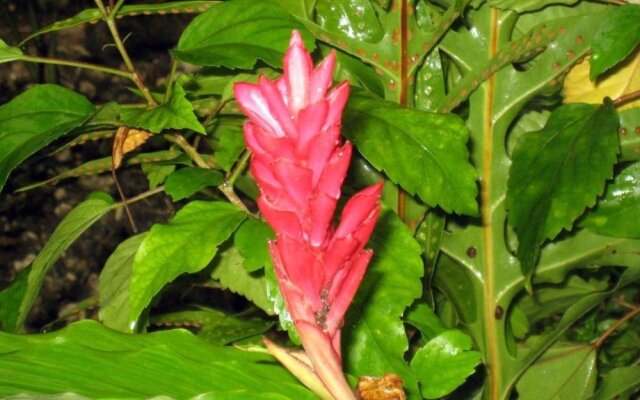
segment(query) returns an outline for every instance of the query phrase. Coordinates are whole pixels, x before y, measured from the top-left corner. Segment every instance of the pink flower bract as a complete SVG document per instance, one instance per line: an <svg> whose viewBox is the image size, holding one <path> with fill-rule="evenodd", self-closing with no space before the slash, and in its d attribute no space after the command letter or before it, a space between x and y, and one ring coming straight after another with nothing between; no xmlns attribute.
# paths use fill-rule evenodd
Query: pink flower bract
<svg viewBox="0 0 640 400"><path fill-rule="evenodd" d="M331 88L335 57L334 51L314 69L310 55L305 49L300 34L294 30L284 61L284 75L275 82L261 76L257 84L237 83L234 88L237 103L249 119L244 126L245 141L252 154L250 169L261 191L257 207L276 233L276 239L269 244L280 288L303 345L320 378L331 392L330 379L323 375L341 372L340 332L344 315L358 288L372 255L371 251L364 248L372 232L380 210L378 202L382 188L382 183L367 188L354 195L344 207L338 226L334 227L333 218L353 149L349 142L341 143L340 134L342 113L349 95L348 81Z"/></svg>

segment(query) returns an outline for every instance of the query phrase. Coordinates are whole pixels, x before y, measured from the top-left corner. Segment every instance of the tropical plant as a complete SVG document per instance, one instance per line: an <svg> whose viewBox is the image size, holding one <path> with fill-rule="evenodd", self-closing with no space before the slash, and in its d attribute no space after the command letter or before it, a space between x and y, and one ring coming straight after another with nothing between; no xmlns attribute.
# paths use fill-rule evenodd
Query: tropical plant
<svg viewBox="0 0 640 400"><path fill-rule="evenodd" d="M0 295L0 394L28 397L64 394L76 398L143 398L161 395L174 398L257 399L348 398L354 386L359 398L631 399L640 387L639 315L640 311L640 49L640 6L627 1L533 0L268 0L186 1L139 5L96 0L96 7L41 29L14 46L0 40L0 62L40 63L93 70L126 78L144 104L93 104L83 96L56 84L35 85L0 107L0 189L12 170L33 154L98 139L112 141L112 153L21 189L28 190L81 175L139 168L149 179L149 188L118 202L105 193L94 193L68 213L39 254ZM99 321L80 321L49 333L25 334L25 323L51 267L84 231L106 214L163 192L180 208L169 221L159 221L146 232L136 233L135 214L130 216L132 235L116 247L100 273ZM174 61L164 87L149 87L141 78L117 27L118 18L170 13L198 13L171 52ZM25 42L86 23L104 22L127 69L27 54ZM205 282L220 299L168 309L158 305L179 287ZM231 292L247 299L240 310L222 307ZM196 327L193 331L171 330L148 333L150 325ZM313 72L303 46L324 62ZM267 349L287 366L304 385L275 362ZM332 221L336 207L343 210L340 225ZM347 311L350 302L364 268L368 269ZM187 63L201 68L189 73L181 67ZM339 292L324 291L338 281ZM292 349L301 342L307 355Z"/></svg>

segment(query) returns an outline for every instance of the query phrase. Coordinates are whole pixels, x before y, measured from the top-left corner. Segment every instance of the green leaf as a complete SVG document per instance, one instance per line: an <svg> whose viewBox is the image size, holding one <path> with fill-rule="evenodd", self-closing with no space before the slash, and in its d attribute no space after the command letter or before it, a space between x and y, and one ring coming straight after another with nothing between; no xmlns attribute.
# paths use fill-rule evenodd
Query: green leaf
<svg viewBox="0 0 640 400"><path fill-rule="evenodd" d="M637 220L640 203L640 162L637 162L623 169L607 187L604 197L598 201L597 205L579 225L585 227L599 234L608 236L640 239L640 225Z"/></svg>
<svg viewBox="0 0 640 400"><path fill-rule="evenodd" d="M272 1L237 0L221 4L196 17L185 29L180 39L176 50L172 52L175 57L183 61L202 66L222 66L233 68L251 69L257 61L261 60L272 66L280 66L291 35L291 31L295 29L301 31L308 49L313 50L313 41L302 25L283 8Z"/></svg>
<svg viewBox="0 0 640 400"><path fill-rule="evenodd" d="M509 222L515 228L519 242L517 254L524 275L531 276L537 257L538 248L547 238L552 239L564 229L571 229L576 218L580 216L588 206L592 206L604 189L606 180L611 177L618 150L617 128L618 119L612 103L608 101L602 106L579 104L565 105L555 110L541 131L522 135L515 148L508 184L506 203L509 214Z"/></svg>
<svg viewBox="0 0 640 400"><path fill-rule="evenodd" d="M215 133L220 135L218 147L215 152L215 158L219 166L226 171L230 171L238 158L245 148L245 145L241 126L234 124L221 124L216 129Z"/></svg>
<svg viewBox="0 0 640 400"><path fill-rule="evenodd" d="M0 107L0 190L2 189L10 172L25 159L54 140L66 134L83 123L95 110L94 106L84 97L61 86L47 84L34 86Z"/></svg>
<svg viewBox="0 0 640 400"><path fill-rule="evenodd" d="M57 227L43 248L32 263L24 296L19 307L19 311L15 323L10 325L14 326L16 331L21 329L38 296L46 275L64 251L86 230L106 213L115 207L112 198L104 193L93 193L84 201L71 210Z"/></svg>
<svg viewBox="0 0 640 400"><path fill-rule="evenodd" d="M150 109L128 108L122 109L121 114L121 119L126 125L147 130L154 133L159 133L166 129L190 129L199 133L206 134L205 130L198 120L194 113L192 104L186 99L184 90L180 84L176 82L168 102L159 106Z"/></svg>
<svg viewBox="0 0 640 400"><path fill-rule="evenodd" d="M409 229L390 211L385 211L380 216L370 244L374 251L374 256L358 292L348 312L343 332L343 343L346 371L355 376L380 376L387 372L392 372L402 377L411 397L416 398L419 394L416 377L404 360L404 355L408 348L408 343L402 319L406 307L422 294L422 286L421 277L423 272L420 246L415 242Z"/></svg>
<svg viewBox="0 0 640 400"><path fill-rule="evenodd" d="M180 0L182 1L169 2L157 4L140 4L124 5L118 10L117 17L119 17L159 14L157 15L188 13L197 13L205 11L210 7L219 2L207 0ZM74 16L54 23L35 32L22 41L22 44L42 34L67 29L88 23L95 23L103 19L103 17L99 9L95 8L85 9Z"/></svg>
<svg viewBox="0 0 640 400"><path fill-rule="evenodd" d="M278 281L272 263L270 262L265 267L265 284L266 296L272 305L274 312L278 316L280 327L284 330L286 330L290 340L299 346L301 343L294 326L290 315L287 309L282 295L279 289Z"/></svg>
<svg viewBox="0 0 640 400"><path fill-rule="evenodd" d="M146 176L149 182L149 189L155 189L159 185L163 183L167 177L173 173L176 167L175 165L169 165L147 164L142 164L142 169Z"/></svg>
<svg viewBox="0 0 640 400"><path fill-rule="evenodd" d="M142 312L164 285L170 282L181 274L197 272L206 267L216 254L218 246L230 236L245 218L246 214L231 204L224 202L211 202L195 201L188 204L177 213L167 225L155 224L143 241L134 259L132 279L130 285L130 312L128 316L129 326L133 328Z"/></svg>
<svg viewBox="0 0 640 400"><path fill-rule="evenodd" d="M640 108L633 108L625 110L619 111L618 115L620 119L620 146L621 148L620 161L635 161L640 160Z"/></svg>
<svg viewBox="0 0 640 400"><path fill-rule="evenodd" d="M171 196L173 201L178 201L188 197L208 186L216 186L220 184L224 181L224 176L218 171L210 169L191 167L186 167L178 170L172 173L167 179L165 185L165 192Z"/></svg>
<svg viewBox="0 0 640 400"><path fill-rule="evenodd" d="M417 351L411 362L411 367L420 380L422 395L428 399L439 398L450 393L465 382L466 378L474 372L476 367L481 361L481 354L476 351L471 351L472 342L469 336L458 330L449 330L433 338L423 347Z"/></svg>
<svg viewBox="0 0 640 400"><path fill-rule="evenodd" d="M20 60L24 54L21 49L17 47L9 46L7 43L0 39L0 63L8 62L18 60Z"/></svg>
<svg viewBox="0 0 640 400"><path fill-rule="evenodd" d="M523 374L516 386L518 393L518 399L525 400L552 399L584 399L593 393L597 379L596 358L596 353L590 345L576 345L558 344L546 351L542 357Z"/></svg>
<svg viewBox="0 0 640 400"><path fill-rule="evenodd" d="M382 39L384 32L379 22L374 8L369 0L318 0L316 4L316 20L321 27L333 33L346 33L352 39L374 43Z"/></svg>
<svg viewBox="0 0 640 400"><path fill-rule="evenodd" d="M152 317L150 320L151 324L162 326L195 326L199 328L197 335L208 342L215 345L225 345L255 336L260 335L274 325L274 321L269 321L259 318L242 319L222 312L214 309L204 308L198 310L191 310L168 313Z"/></svg>
<svg viewBox="0 0 640 400"><path fill-rule="evenodd" d="M119 331L129 333L133 332L133 328L129 323L130 308L129 293L129 288L131 281L133 264L135 255L139 248L148 233L143 233L129 238L120 244L110 256L106 262L104 267L100 274L99 279L100 306L99 317L102 322L108 327Z"/></svg>
<svg viewBox="0 0 640 400"><path fill-rule="evenodd" d="M235 248L231 247L222 252L218 258L211 276L215 279L219 281L222 286L230 290L247 298L270 315L274 314L273 306L267 297L266 290L266 283L264 277L247 272L243 267L243 259L239 251Z"/></svg>
<svg viewBox="0 0 640 400"><path fill-rule="evenodd" d="M240 227L234 235L234 244L244 259L243 268L248 272L252 272L261 268L267 265L271 262L271 258L268 248L268 241L275 238L273 231L265 222L253 219L247 219Z"/></svg>
<svg viewBox="0 0 640 400"><path fill-rule="evenodd" d="M500 9L512 10L521 13L530 12L535 11L553 4L562 4L571 5L576 3L581 0L509 0L488 0L488 2L492 7Z"/></svg>
<svg viewBox="0 0 640 400"><path fill-rule="evenodd" d="M311 400L316 398L268 355L244 351L231 347L213 346L183 330L173 330L141 335L129 335L110 330L93 321L81 321L57 332L33 335L15 335L0 333L0 393L4 397L27 392L30 396L69 392L92 398L151 398L157 396L184 399L210 392L212 399L262 399L279 400L290 399Z"/></svg>
<svg viewBox="0 0 640 400"><path fill-rule="evenodd" d="M430 340L434 338L447 330L446 328L432 309L426 304L421 302L416 304L409 309L408 309L405 317L405 321L418 329L425 340Z"/></svg>
<svg viewBox="0 0 640 400"><path fill-rule="evenodd" d="M31 269L31 264L28 267L19 272L10 284L0 292L0 330L11 332L15 332L19 331L19 326L17 325L21 304L26 294L28 286L28 279Z"/></svg>
<svg viewBox="0 0 640 400"><path fill-rule="evenodd" d="M640 5L629 4L625 4L619 7L616 7L609 13L604 16L601 23L597 27L592 40L591 51L591 61L590 77L593 81L601 74L614 66L627 57L637 46L640 42L640 30L636 28L640 25Z"/></svg>
<svg viewBox="0 0 640 400"><path fill-rule="evenodd" d="M355 143L358 149L375 168L385 171L392 180L400 185L411 194L416 194L430 206L439 206L448 212L453 212L475 216L479 210L476 202L477 188L475 180L475 171L469 161L469 153L467 148L468 132L461 120L456 116L430 113L404 108L392 102L375 99L367 96L361 91L354 91L350 98L343 120L344 134Z"/></svg>
<svg viewBox="0 0 640 400"><path fill-rule="evenodd" d="M628 367L622 367L611 370L603 379L598 389L588 400L612 400L617 399L619 395L630 389L636 388L640 386L640 366L630 366Z"/></svg>

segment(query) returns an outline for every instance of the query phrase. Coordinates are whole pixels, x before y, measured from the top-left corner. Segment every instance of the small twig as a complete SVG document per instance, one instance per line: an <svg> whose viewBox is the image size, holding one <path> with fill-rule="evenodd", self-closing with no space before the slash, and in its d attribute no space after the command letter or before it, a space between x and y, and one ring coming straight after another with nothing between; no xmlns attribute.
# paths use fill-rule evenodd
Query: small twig
<svg viewBox="0 0 640 400"><path fill-rule="evenodd" d="M638 90L621 96L611 101L615 107L618 107L628 102L638 99L640 99L640 90Z"/></svg>
<svg viewBox="0 0 640 400"><path fill-rule="evenodd" d="M132 204L139 201L156 194L164 191L164 186L155 187L157 188L142 193L129 199L128 199L127 203ZM119 207L124 205L120 203L119 203L115 205Z"/></svg>
<svg viewBox="0 0 640 400"><path fill-rule="evenodd" d="M116 187L121 199L121 204L123 205L133 232L137 234L138 232L137 225L136 227L135 221L128 205L130 203L127 199L117 177L116 170L115 168L112 168L112 176Z"/></svg>
<svg viewBox="0 0 640 400"><path fill-rule="evenodd" d="M146 85L142 81L132 61L127 52L119 33L115 22L115 18L119 9L125 0L119 0L113 8L109 11L104 5L103 0L95 0L96 4L101 12L114 40L114 42L127 68L130 72L132 76L132 79L147 101L150 106L156 106L157 104L150 91Z"/></svg>
<svg viewBox="0 0 640 400"><path fill-rule="evenodd" d="M631 311L626 314L604 332L600 337L593 345L593 349L599 349L603 345L607 338L621 326L626 322L634 317L640 313L640 306L636 305Z"/></svg>
<svg viewBox="0 0 640 400"><path fill-rule="evenodd" d="M112 74L133 80L133 76L131 73L117 69L99 65L84 62L67 60L49 57L27 56L25 55L20 58L21 61L32 62L36 63L49 64L74 67L92 70Z"/></svg>

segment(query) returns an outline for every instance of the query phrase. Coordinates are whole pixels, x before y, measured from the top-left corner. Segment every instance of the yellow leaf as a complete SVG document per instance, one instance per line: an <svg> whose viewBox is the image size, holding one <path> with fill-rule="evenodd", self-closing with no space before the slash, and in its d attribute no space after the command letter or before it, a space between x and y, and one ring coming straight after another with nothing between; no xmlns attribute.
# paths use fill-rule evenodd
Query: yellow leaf
<svg viewBox="0 0 640 400"><path fill-rule="evenodd" d="M640 90L640 52L637 52L636 57L630 57L621 64L610 74L605 75L600 79L593 83L589 78L589 69L590 65L588 57L581 63L573 67L565 78L563 91L565 103L601 103L604 97L609 97L613 100L625 94ZM640 99L626 104L618 108L619 111L629 108L640 106Z"/></svg>
<svg viewBox="0 0 640 400"><path fill-rule="evenodd" d="M121 164L123 155L134 150L145 142L152 134L149 132L126 127L120 127L117 131L114 140L112 151L112 166L115 171Z"/></svg>

